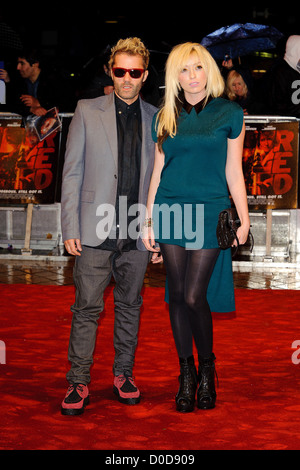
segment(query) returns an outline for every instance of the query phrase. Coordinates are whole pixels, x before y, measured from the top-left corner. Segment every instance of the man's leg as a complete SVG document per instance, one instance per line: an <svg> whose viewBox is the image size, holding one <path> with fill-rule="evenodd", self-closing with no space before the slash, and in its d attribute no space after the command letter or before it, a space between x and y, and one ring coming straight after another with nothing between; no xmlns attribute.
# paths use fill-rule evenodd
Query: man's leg
<svg viewBox="0 0 300 470"><path fill-rule="evenodd" d="M136 250L132 250L115 257L113 263L113 273L116 283L114 290L115 312L114 337L115 357L113 369L115 377L114 390L122 403L134 404L139 402L140 396L139 392L132 379L132 371L134 363L138 335L140 316L140 310L142 303L141 291L143 284L145 274L149 260L149 253Z"/></svg>
<svg viewBox="0 0 300 470"><path fill-rule="evenodd" d="M78 383L87 385L90 381L90 368L93 362L93 355L95 344L99 317L104 307L103 294L111 279L111 262L112 252L83 246L82 254L76 258L74 269L74 281L76 289L75 302L71 309L73 313L69 347L69 360L71 363L71 368L67 375L67 379L71 384Z"/></svg>
<svg viewBox="0 0 300 470"><path fill-rule="evenodd" d="M89 393L87 385L90 381L90 368L93 362L93 355L95 344L99 315L104 308L103 293L109 282L111 277L111 262L112 252L95 249L83 246L81 256L76 258L74 269L74 281L76 288L75 304L70 308L73 314L69 346L69 360L71 363L71 368L67 374L67 379L70 384L61 406L61 413L64 415L79 415L83 413L85 407L89 402Z"/></svg>

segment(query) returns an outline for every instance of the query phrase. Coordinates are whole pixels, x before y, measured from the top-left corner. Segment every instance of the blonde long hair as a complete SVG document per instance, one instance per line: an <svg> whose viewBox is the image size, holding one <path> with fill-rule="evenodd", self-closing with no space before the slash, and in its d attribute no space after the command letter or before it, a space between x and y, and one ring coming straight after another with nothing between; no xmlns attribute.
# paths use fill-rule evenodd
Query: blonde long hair
<svg viewBox="0 0 300 470"><path fill-rule="evenodd" d="M205 105L210 96L214 98L221 96L224 91L225 84L216 62L208 51L201 45L197 43L187 42L176 46L172 49L166 62L165 85L165 93L163 105L157 116L156 124L156 128L158 139L158 143L160 150L164 140L169 136L172 138L176 135L177 127L177 121L182 102L180 98L181 87L179 81L179 73L187 62L191 54L196 53L207 77Z"/></svg>
<svg viewBox="0 0 300 470"><path fill-rule="evenodd" d="M241 83L243 92L243 97L246 97L248 93L248 88L241 74L234 70L230 71L227 77L226 86L226 93L229 99L234 101L237 97L233 89L233 82L237 79L239 79Z"/></svg>

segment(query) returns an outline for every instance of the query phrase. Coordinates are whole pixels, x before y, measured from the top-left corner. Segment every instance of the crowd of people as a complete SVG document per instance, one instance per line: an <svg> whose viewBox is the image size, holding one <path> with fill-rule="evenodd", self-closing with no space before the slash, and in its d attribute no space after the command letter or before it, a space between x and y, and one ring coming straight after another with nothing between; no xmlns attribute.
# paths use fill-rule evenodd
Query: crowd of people
<svg viewBox="0 0 300 470"><path fill-rule="evenodd" d="M37 49L28 48L19 53L16 63L15 70L0 69L0 79L6 83L6 104L0 104L0 110L13 112L26 116L30 114L41 115L55 105L60 112L73 112L79 99L96 97L111 93L113 89L113 84L108 67L108 60L110 53L110 47L106 49L81 72L77 81L71 85L52 70L47 70ZM300 36L294 35L287 40L284 57L276 59L268 71L260 78L255 78L250 68L240 65L239 61L227 56L220 65L220 69L225 82L224 97L240 104L244 111L245 115L275 115L300 117L299 65L300 49ZM158 82L159 70L151 76L151 69L149 69L150 74L148 83L143 92L145 100L156 106L160 105L163 95L164 87Z"/></svg>
<svg viewBox="0 0 300 470"><path fill-rule="evenodd" d="M300 118L300 88L299 84L300 62L300 36L294 35L287 39L284 57L280 58L274 62L269 71L260 79L254 79L251 70L238 64L234 64L231 58L226 58L222 64L222 70L226 84L226 95L228 99L238 102L242 107L246 115L265 115L290 116Z"/></svg>

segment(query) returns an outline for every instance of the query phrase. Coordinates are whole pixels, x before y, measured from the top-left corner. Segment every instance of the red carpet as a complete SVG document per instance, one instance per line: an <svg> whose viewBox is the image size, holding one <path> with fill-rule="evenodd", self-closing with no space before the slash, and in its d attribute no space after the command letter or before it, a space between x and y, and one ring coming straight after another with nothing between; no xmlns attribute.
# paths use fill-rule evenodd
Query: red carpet
<svg viewBox="0 0 300 470"><path fill-rule="evenodd" d="M178 366L162 288L145 288L139 343L134 374L143 396L140 404L132 407L119 404L112 392L113 331L112 290L108 292L105 311L100 324L90 389L92 402L81 417L65 417L60 414L60 403L66 391L67 350L71 318L70 306L74 297L74 287L22 285L0 285L1 304L0 309L0 338L6 345L6 363L0 364L0 389L1 403L0 450L7 450L148 450L219 450L223 449L284 450L300 449L300 364L292 363L292 343L300 339L299 320L300 291L236 290L237 308L236 316L214 315L214 332L216 363L219 380L217 404L216 409L185 414L177 413L174 408L174 396L177 390ZM296 351L294 358L300 358Z"/></svg>

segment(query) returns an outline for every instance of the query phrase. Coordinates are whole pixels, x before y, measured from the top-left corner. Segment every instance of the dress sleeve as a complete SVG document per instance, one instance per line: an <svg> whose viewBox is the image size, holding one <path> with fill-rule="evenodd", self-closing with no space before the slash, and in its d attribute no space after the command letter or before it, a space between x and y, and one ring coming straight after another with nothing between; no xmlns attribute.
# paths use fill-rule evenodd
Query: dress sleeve
<svg viewBox="0 0 300 470"><path fill-rule="evenodd" d="M233 139L237 138L240 134L243 126L244 119L244 115L242 107L236 103L230 103L233 105L231 121L231 129L229 133L228 138Z"/></svg>
<svg viewBox="0 0 300 470"><path fill-rule="evenodd" d="M155 143L157 143L158 137L157 139L156 123L157 117L157 113L155 113L155 114L152 121L152 128L151 130L152 134L152 138Z"/></svg>

